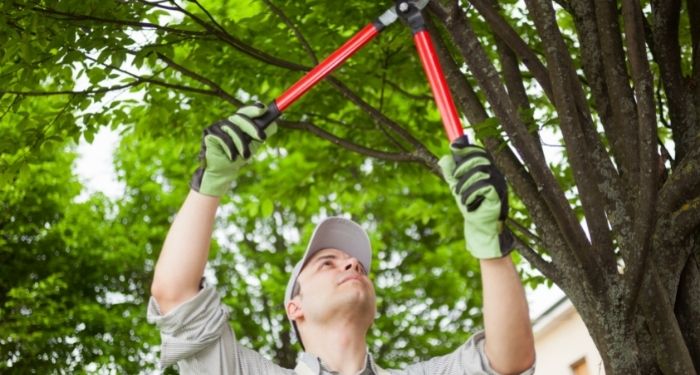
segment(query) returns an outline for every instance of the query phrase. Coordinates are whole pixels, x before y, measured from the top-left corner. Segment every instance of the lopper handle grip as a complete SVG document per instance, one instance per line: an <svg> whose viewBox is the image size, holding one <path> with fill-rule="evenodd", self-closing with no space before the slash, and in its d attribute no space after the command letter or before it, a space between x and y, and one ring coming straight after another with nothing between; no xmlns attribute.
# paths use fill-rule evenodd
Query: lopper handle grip
<svg viewBox="0 0 700 375"><path fill-rule="evenodd" d="M261 116L253 119L253 122L259 127L264 130L274 121L281 115L281 113L275 101L272 101L267 107L267 111Z"/></svg>

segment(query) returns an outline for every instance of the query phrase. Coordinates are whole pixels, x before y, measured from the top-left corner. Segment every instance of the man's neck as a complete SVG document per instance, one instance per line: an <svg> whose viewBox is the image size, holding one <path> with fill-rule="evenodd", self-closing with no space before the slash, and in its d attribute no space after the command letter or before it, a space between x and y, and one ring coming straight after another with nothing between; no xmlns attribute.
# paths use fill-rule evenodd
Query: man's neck
<svg viewBox="0 0 700 375"><path fill-rule="evenodd" d="M355 327L343 324L342 326L326 326L316 327L315 332L308 332L308 339L304 339L307 352L319 357L330 370L339 372L342 375L355 375L366 367L367 350L365 336L366 332Z"/></svg>

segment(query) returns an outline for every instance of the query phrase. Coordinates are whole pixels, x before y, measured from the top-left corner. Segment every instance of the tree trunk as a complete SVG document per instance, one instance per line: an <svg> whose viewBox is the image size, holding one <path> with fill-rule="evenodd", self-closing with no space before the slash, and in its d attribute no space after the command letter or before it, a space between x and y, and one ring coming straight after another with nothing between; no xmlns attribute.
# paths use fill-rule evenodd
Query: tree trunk
<svg viewBox="0 0 700 375"><path fill-rule="evenodd" d="M573 302L587 327L604 362L606 374L610 375L623 374L673 374L684 375L697 373L698 323L697 285L689 288L688 281L698 281L699 274L696 261L692 257L686 267L685 275L682 281L674 315L669 303L660 286L653 287L654 279L652 272L644 280L638 306L631 320L625 314L620 301L602 302L599 297L586 292L576 283L560 286ZM609 295L615 295L616 286L612 286Z"/></svg>

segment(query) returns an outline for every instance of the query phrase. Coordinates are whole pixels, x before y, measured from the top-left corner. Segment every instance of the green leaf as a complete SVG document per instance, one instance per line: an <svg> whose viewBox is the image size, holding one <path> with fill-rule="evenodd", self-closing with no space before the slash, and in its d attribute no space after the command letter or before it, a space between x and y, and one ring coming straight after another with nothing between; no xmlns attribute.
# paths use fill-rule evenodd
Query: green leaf
<svg viewBox="0 0 700 375"><path fill-rule="evenodd" d="M273 200L266 199L262 201L261 211L261 215L264 217L270 217L272 214L274 210L274 205L272 201Z"/></svg>

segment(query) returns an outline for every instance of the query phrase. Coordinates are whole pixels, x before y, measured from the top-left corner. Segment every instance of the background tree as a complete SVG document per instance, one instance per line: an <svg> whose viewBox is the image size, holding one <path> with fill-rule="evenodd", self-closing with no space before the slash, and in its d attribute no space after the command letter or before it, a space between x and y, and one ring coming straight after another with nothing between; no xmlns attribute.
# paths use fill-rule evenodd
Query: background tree
<svg viewBox="0 0 700 375"><path fill-rule="evenodd" d="M474 135L491 151L517 196L509 224L517 235L520 255L564 290L582 316L603 357L608 374L648 373L690 374L700 367L700 278L697 228L700 221L698 123L700 107L700 6L694 1L511 0L432 1L428 12L449 83ZM347 213L368 224L378 253L376 280L384 295L379 305L381 317L372 332L371 347L387 366L452 349L466 334L444 335L439 332L464 332L481 321L472 310L479 305L477 266L463 255L460 218L440 180L436 162L447 146L407 29L394 26L291 109L279 123L283 129L240 178L222 212L219 237L210 272L234 309L234 328L244 341L286 365L293 361L288 328L278 307L292 254L299 255L317 214ZM117 165L128 188L119 214L128 229L140 218L153 233L162 233L190 174L201 128L250 99L270 100L390 4L370 2L194 1L16 1L3 3L0 31L6 41L0 67L3 112L19 116L10 122L17 130L31 129L31 144L17 143L2 146L3 179L20 179L30 165L40 164L35 151L55 139L93 135L101 125L124 129ZM48 97L56 98L53 105L35 104L30 111L19 109ZM144 301L143 283L132 293Z"/></svg>

